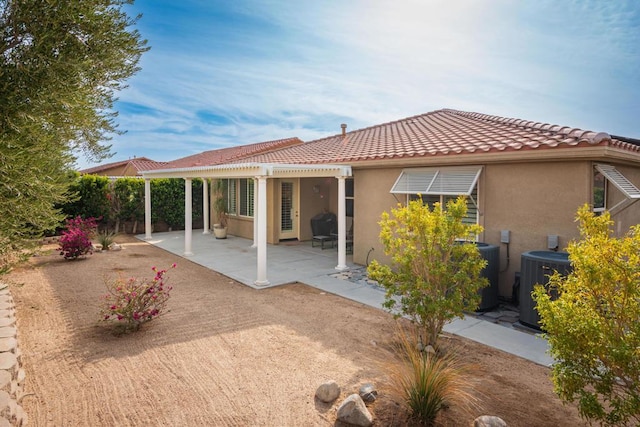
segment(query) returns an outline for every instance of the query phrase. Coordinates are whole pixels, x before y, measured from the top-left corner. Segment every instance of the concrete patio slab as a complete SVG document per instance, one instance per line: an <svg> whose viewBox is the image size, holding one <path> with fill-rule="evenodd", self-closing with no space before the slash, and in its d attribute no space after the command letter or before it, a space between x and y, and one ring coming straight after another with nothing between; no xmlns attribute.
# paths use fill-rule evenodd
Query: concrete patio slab
<svg viewBox="0 0 640 427"><path fill-rule="evenodd" d="M338 272L335 268L338 262L337 250L329 248L311 247L311 242L284 242L278 245L267 245L267 276L269 287L298 282L380 309L384 300L384 293L380 288L332 276ZM216 271L255 289L266 288L254 285L257 275L257 252L251 240L232 236L222 240L215 239L213 235L194 230L192 237L192 255L184 257L184 231L178 231L153 234L152 239L146 242ZM537 334L497 324L470 315L462 319L456 319L445 326L444 332L461 336L515 355L545 366L550 366L554 361L548 354L548 342ZM354 264L349 254L346 265L351 269L362 267ZM139 235L139 239L144 241L144 235Z"/></svg>

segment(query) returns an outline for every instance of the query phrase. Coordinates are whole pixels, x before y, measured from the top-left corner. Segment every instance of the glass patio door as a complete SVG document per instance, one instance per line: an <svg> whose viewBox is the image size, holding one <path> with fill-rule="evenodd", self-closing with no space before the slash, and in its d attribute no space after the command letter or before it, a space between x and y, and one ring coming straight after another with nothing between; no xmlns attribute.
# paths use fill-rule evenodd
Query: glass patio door
<svg viewBox="0 0 640 427"><path fill-rule="evenodd" d="M297 193L298 189L297 180L281 180L280 187L281 202L280 219L280 240L298 238L298 218L299 214L298 197Z"/></svg>

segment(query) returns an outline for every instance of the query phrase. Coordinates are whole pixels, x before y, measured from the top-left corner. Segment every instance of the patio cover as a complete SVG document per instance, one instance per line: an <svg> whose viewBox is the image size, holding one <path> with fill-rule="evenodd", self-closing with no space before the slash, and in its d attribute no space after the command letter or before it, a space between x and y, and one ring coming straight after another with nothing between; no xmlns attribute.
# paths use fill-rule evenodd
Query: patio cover
<svg viewBox="0 0 640 427"><path fill-rule="evenodd" d="M250 163L236 163L232 164L151 170L142 172L145 183L145 239L151 240L151 193L150 180L156 178L181 178L185 180L185 256L193 255L191 246L192 236L192 197L191 184L193 178L212 178L216 179L233 178L254 178L258 183L254 196L254 242L253 247L257 247L257 277L255 283L258 287L270 285L267 276L267 192L266 180L272 178L293 178L332 177L338 179L338 259L337 270L346 270L346 221L345 178L352 176L351 167L346 165L321 164L315 165ZM208 189L205 182L202 190L207 194L204 198L205 226L205 234L208 230Z"/></svg>

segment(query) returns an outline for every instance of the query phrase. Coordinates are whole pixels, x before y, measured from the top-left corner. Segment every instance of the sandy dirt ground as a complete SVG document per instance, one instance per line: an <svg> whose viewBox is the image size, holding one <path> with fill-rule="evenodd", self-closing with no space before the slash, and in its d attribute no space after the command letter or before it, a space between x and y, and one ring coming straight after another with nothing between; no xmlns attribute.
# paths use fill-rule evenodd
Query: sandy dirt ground
<svg viewBox="0 0 640 427"><path fill-rule="evenodd" d="M217 273L125 235L115 239L124 246L122 251L98 253L79 261L65 261L54 249L31 259L31 263L1 278L9 283L15 302L22 362L27 373L23 405L33 426L334 426L338 404L366 382L376 384L380 398L369 406L377 426L410 426L403 408L389 393L381 362L387 359L394 340L394 321L390 314L299 284L255 291ZM547 368L455 336L442 339L476 367L469 381L477 384L482 407L474 414L465 414L455 405L444 411L439 421L440 425L468 426L478 414L500 415L510 426L584 426L574 407L563 405L554 394ZM152 276L151 267L165 268L176 262L179 268L169 271L169 282L174 286L167 314L143 326L140 331L129 335L115 335L111 326L99 320L100 298L105 292L105 277ZM334 404L322 404L313 398L318 385L330 379L337 381L343 392Z"/></svg>

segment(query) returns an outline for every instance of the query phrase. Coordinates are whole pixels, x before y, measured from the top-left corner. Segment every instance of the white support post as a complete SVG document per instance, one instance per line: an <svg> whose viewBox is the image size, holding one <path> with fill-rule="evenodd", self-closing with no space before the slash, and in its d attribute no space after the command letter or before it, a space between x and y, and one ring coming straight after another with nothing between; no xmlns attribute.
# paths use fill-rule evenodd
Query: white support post
<svg viewBox="0 0 640 427"><path fill-rule="evenodd" d="M202 178L203 200L203 215L204 227L203 234L211 234L210 228L210 224L209 193L208 178Z"/></svg>
<svg viewBox="0 0 640 427"><path fill-rule="evenodd" d="M258 185L258 204L254 208L254 215L257 215L258 233L257 260L257 280L254 282L256 286L265 286L269 285L269 281L267 279L267 216L266 177L260 176L262 177L257 177Z"/></svg>
<svg viewBox="0 0 640 427"><path fill-rule="evenodd" d="M151 221L151 192L150 179L145 178L145 188L144 186L145 194L144 198L145 206L145 240L152 240Z"/></svg>
<svg viewBox="0 0 640 427"><path fill-rule="evenodd" d="M345 185L346 179L342 176L338 176L338 199L338 264L334 269L341 271L349 269L346 264L346 203L345 194L346 196Z"/></svg>
<svg viewBox="0 0 640 427"><path fill-rule="evenodd" d="M185 178L185 246L184 255L187 256L193 255L192 248L192 178Z"/></svg>
<svg viewBox="0 0 640 427"><path fill-rule="evenodd" d="M253 233L253 239L252 248L256 248L258 245L258 225L257 220L258 216L255 214L257 207L259 203L259 187L257 178L253 178L254 186L254 210Z"/></svg>

